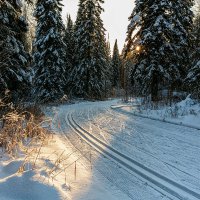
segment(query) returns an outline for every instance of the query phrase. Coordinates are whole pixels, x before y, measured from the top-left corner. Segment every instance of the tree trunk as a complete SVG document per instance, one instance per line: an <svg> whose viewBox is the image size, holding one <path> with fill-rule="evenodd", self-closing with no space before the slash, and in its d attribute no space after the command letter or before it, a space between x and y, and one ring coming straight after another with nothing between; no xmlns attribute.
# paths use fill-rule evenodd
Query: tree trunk
<svg viewBox="0 0 200 200"><path fill-rule="evenodd" d="M158 77L156 73L154 71L151 84L151 100L154 101L158 101Z"/></svg>

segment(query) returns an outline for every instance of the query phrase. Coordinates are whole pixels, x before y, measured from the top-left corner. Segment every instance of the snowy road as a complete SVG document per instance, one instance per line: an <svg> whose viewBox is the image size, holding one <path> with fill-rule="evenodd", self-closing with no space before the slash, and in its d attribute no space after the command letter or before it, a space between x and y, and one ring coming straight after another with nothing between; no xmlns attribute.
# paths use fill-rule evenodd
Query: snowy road
<svg viewBox="0 0 200 200"><path fill-rule="evenodd" d="M183 127L136 117L120 112L120 110L111 110L109 107L117 101L109 101L107 102L83 103L59 107L56 114L55 120L61 124L63 132L75 147L81 151L84 156L86 152L91 152L86 156L87 160L92 166L92 172L99 180L102 176L111 182L106 187L115 187L120 191L121 195L125 195L129 199L147 200L160 199L200 199L200 169L199 165L200 161L200 131ZM91 199L88 195L96 193L90 184L89 192L82 191L82 195L78 195L75 199ZM95 197L92 199L107 199L103 194L101 197ZM121 199L122 197L117 198L113 194L113 199Z"/></svg>

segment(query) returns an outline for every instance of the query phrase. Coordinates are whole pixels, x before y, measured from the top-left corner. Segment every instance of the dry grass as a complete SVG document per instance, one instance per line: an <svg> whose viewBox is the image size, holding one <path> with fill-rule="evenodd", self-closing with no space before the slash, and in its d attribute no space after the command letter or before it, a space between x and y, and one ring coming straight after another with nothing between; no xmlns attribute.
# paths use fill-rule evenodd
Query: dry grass
<svg viewBox="0 0 200 200"><path fill-rule="evenodd" d="M31 108L27 109L30 111L24 111L24 109L16 108L14 107L12 103L6 103L2 100L0 100L0 147L2 147L3 151L13 156L16 156L18 152L27 150L27 147L34 141L43 140L47 137L48 133L48 130L43 128L43 124L47 123L51 123L50 122L49 120L45 120L41 117L43 116L41 111L37 108Z"/></svg>
<svg viewBox="0 0 200 200"><path fill-rule="evenodd" d="M68 152L68 151L59 146L55 146L56 150L51 146L54 145L54 138L52 133L48 131L51 125L51 120L45 119L43 114L39 108L31 106L31 107L25 109L23 108L15 108L12 104L8 104L1 100L0 101L0 146L4 151L4 153L8 154L16 160L20 159L21 163L16 173L22 175L29 171L34 170L37 175L36 178L42 183L48 184L50 185L59 184L60 187L67 191L71 190L71 183L78 178L79 174L77 173L78 169L78 164L81 159L87 157L89 154L91 158L91 152L87 152L83 155L79 154L73 158L72 155L78 152L76 149L72 151Z"/></svg>

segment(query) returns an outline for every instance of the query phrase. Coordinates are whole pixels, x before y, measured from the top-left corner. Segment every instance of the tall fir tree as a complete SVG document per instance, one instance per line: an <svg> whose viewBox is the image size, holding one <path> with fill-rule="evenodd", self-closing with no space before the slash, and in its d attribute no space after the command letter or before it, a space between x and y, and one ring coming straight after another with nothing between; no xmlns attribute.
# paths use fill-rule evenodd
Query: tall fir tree
<svg viewBox="0 0 200 200"><path fill-rule="evenodd" d="M107 51L108 58L110 61L111 63L111 56L112 58L111 54L111 50L110 39L109 33L108 36L106 43Z"/></svg>
<svg viewBox="0 0 200 200"><path fill-rule="evenodd" d="M23 43L23 36L28 30L28 25L25 19L22 15L22 7L23 5L21 1L15 1L11 0L9 1L5 0L0 2L0 67L0 93L3 93L6 89L10 91L12 97L12 101L16 101L23 96L29 83L26 74L27 70L30 60L30 55L25 51Z"/></svg>
<svg viewBox="0 0 200 200"><path fill-rule="evenodd" d="M181 79L179 82L179 83L182 87L184 79L187 75L188 69L189 66L190 68L190 58L191 52L190 50L192 46L191 36L192 28L193 30L193 25L194 13L192 7L194 6L195 2L195 0L180 0L176 2L173 2L173 6L176 8L176 12L175 12L179 23L180 20L180 25L181 25L184 32L185 33L184 38L184 39L181 44L180 50L178 51L178 55L182 55L178 57L179 59L180 66L182 66L180 72L182 69Z"/></svg>
<svg viewBox="0 0 200 200"><path fill-rule="evenodd" d="M105 88L105 82L107 78L106 75L108 61L107 63L108 54L107 56L105 34L105 30L103 26L103 23L100 17L101 13L103 10L100 4L104 2L100 0L81 0L79 5L79 9L75 26L75 66L71 73L71 80L70 80L73 84L72 90L75 95L81 96L87 98L102 98L103 92Z"/></svg>
<svg viewBox="0 0 200 200"><path fill-rule="evenodd" d="M99 71L101 74L102 75L98 78L101 82L101 92L99 92L99 96L103 97L104 96L106 98L107 96L108 90L111 89L111 84L109 78L111 65L110 50L109 44L105 37L105 33L106 29L104 27L103 21L101 18L101 13L105 11L104 10L101 5L104 3L104 0L97 0L97 11L98 11L96 16L97 18L97 30L98 36L97 34L98 44L97 57L100 58L96 61L98 62ZM98 84L98 82L95 83ZM105 95L102 94L104 93Z"/></svg>
<svg viewBox="0 0 200 200"><path fill-rule="evenodd" d="M75 91L76 85L75 79L72 75L72 74L76 68L77 64L78 66L78 61L80 57L79 53L80 53L79 49L80 50L84 42L82 39L82 36L84 32L84 25L86 13L84 13L85 9L85 1L87 0L79 0L79 2L77 16L74 26L74 48L73 65L69 72L69 76L67 78L67 86L69 86L69 91L68 93L71 97L71 95L75 95L77 92Z"/></svg>
<svg viewBox="0 0 200 200"><path fill-rule="evenodd" d="M193 0L179 0L175 1L171 0L143 0L135 0L135 7L130 18L130 24L128 28L126 55L130 56L131 53L135 61L133 68L131 77L133 82L137 82L141 87L140 89L142 94L152 94L152 100L157 100L159 87L167 86L172 89L178 86L176 85L182 82L186 71L186 67L185 63L189 55L188 48L189 50L189 33L191 29L193 15L191 9Z"/></svg>
<svg viewBox="0 0 200 200"><path fill-rule="evenodd" d="M117 41L116 39L113 50L113 54L111 64L112 62L111 66L112 64L112 86L115 87L119 87L121 85L120 82L120 75L122 64L120 56L118 46Z"/></svg>
<svg viewBox="0 0 200 200"><path fill-rule="evenodd" d="M199 4L198 11L198 12L195 18L193 27L192 36L193 40L193 45L191 51L191 59L190 57L191 62L191 66L189 69L189 71L186 79L186 83L187 87L189 84L190 93L191 91L194 95L194 96L199 98L200 100L200 6Z"/></svg>
<svg viewBox="0 0 200 200"><path fill-rule="evenodd" d="M108 37L106 43L106 50L107 60L106 58L107 62L107 74L105 82L105 92L104 90L105 94L104 97L106 98L110 96L111 95L112 87L112 61L111 48L109 35L108 33Z"/></svg>
<svg viewBox="0 0 200 200"><path fill-rule="evenodd" d="M85 6L85 4L86 0L79 0L78 11L76 20L74 26L74 37L75 41L74 41L75 43L75 62L79 56L80 55L76 55L78 52L79 54L79 49L80 49L83 43L82 38L83 37L81 37L84 32L84 23L86 19Z"/></svg>
<svg viewBox="0 0 200 200"><path fill-rule="evenodd" d="M65 83L65 70L64 68L65 44L63 40L64 25L63 24L61 15L62 7L61 0L38 0L36 5L35 16L37 18L36 37L34 44L34 68L35 72L34 83L34 89L33 93L36 100L43 102L52 102L57 100L61 98L64 94L63 88Z"/></svg>
<svg viewBox="0 0 200 200"><path fill-rule="evenodd" d="M73 65L74 67L74 55L75 47L74 30L74 25L72 20L70 16L70 15L67 16L66 29L65 27L64 41L66 46L65 53L65 74L66 80L68 80L70 75L70 70L71 72ZM69 92L70 87L72 87L68 84L70 83L66 83L65 88L65 93L68 94Z"/></svg>
<svg viewBox="0 0 200 200"><path fill-rule="evenodd" d="M74 60L73 62L74 52L74 25L70 15L68 15L67 18L67 22L65 30L64 39L64 41L66 45L66 58L69 62L69 63L73 64Z"/></svg>

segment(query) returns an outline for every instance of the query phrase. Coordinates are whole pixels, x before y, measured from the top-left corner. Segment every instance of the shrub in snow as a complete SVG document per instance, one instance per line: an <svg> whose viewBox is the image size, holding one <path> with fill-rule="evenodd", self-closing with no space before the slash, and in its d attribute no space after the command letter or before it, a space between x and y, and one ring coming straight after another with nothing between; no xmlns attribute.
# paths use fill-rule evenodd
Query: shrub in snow
<svg viewBox="0 0 200 200"><path fill-rule="evenodd" d="M40 110L40 109L31 107L33 108L26 108L30 111L25 110L22 108L15 109L12 103L5 103L4 99L0 99L0 126L1 124L0 131L0 147L2 147L5 152L13 156L16 156L19 151L23 151L25 146L27 148L32 141L40 139L41 140L47 137L47 131L42 127L41 118L42 114ZM38 119L39 114L41 114L39 118Z"/></svg>
<svg viewBox="0 0 200 200"><path fill-rule="evenodd" d="M169 107L165 105L157 104L157 107L154 107L152 103L146 104L139 106L138 110L136 111L138 112L145 115L157 117L162 119L169 118L178 118L187 116L191 115L200 117L200 104L195 100L191 98L191 95L188 95L186 99L177 103L176 103Z"/></svg>

